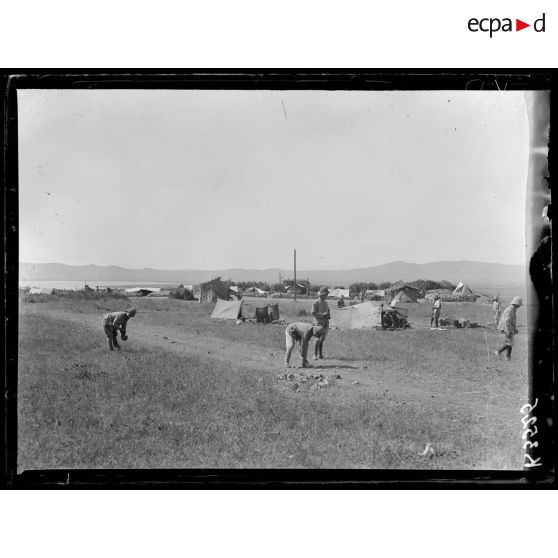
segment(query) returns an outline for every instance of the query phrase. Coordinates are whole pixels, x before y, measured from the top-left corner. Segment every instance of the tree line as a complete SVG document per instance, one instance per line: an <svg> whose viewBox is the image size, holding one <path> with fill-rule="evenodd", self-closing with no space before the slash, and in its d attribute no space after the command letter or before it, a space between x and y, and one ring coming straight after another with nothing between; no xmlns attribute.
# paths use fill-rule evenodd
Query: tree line
<svg viewBox="0 0 558 558"><path fill-rule="evenodd" d="M235 285L242 291L251 287L255 287L268 292L284 292L288 286L292 286L294 282L294 278L285 278L280 282L273 283L258 281L248 281L234 282L229 279L228 283ZM347 286L343 285L335 285L333 288L349 289L351 293L360 293L364 290L383 290L405 282L401 281L390 282L387 281L383 282L355 282ZM419 279L405 283L417 288L422 292L438 289L454 289L455 285L446 281L438 281ZM297 283L310 292L318 291L322 284L311 284L308 279L297 279Z"/></svg>

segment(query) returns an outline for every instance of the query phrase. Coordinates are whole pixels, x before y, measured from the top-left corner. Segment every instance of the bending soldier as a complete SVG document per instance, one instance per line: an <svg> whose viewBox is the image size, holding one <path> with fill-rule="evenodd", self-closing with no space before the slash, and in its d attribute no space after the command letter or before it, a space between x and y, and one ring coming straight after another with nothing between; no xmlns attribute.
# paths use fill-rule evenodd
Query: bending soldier
<svg viewBox="0 0 558 558"><path fill-rule="evenodd" d="M308 345L312 335L318 338L322 335L323 329L314 327L311 324L303 322L291 323L287 326L285 334L286 336L286 342L285 365L289 367L290 358L296 342L299 342L301 347L300 352L302 359L302 367L305 368L309 367L307 359Z"/></svg>
<svg viewBox="0 0 558 558"><path fill-rule="evenodd" d="M117 332L120 331L122 340L127 340L128 338L126 334L126 326L129 318L134 317L136 313L136 309L130 309L132 310L108 313L103 318L103 327L108 340L109 349L114 351L114 347L121 349L117 339Z"/></svg>

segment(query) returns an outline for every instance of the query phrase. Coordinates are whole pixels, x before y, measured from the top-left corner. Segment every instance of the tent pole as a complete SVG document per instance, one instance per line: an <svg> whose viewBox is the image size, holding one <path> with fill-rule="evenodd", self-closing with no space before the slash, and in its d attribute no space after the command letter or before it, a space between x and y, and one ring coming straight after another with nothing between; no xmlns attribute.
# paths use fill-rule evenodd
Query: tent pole
<svg viewBox="0 0 558 558"><path fill-rule="evenodd" d="M294 302L298 301L297 300L296 296L297 294L297 287L296 268L296 249L294 249Z"/></svg>

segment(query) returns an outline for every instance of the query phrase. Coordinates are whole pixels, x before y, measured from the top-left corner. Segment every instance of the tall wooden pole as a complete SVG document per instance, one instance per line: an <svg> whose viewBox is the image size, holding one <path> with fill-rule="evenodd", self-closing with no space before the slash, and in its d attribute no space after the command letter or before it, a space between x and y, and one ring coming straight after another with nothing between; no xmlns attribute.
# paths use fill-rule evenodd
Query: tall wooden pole
<svg viewBox="0 0 558 558"><path fill-rule="evenodd" d="M294 302L296 302L297 298L296 299L297 291L297 287L296 268L296 249L294 249Z"/></svg>

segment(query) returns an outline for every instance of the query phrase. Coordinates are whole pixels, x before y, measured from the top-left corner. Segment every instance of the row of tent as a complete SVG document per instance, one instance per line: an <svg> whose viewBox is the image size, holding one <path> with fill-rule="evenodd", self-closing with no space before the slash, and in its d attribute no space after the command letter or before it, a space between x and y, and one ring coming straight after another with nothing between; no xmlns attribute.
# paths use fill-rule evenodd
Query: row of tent
<svg viewBox="0 0 558 558"><path fill-rule="evenodd" d="M247 310L244 299L228 301L217 299L214 309L210 317L214 319L230 319L234 320L255 318L259 322L267 323L279 320L280 318L278 303L270 304L260 307L256 307L255 312L252 314Z"/></svg>
<svg viewBox="0 0 558 558"><path fill-rule="evenodd" d="M432 302L437 295L442 301L451 302L475 302L480 298L486 298L483 295L473 292L468 285L460 281L456 288L453 291L449 289L440 289L429 291L424 298Z"/></svg>
<svg viewBox="0 0 558 558"><path fill-rule="evenodd" d="M364 329L381 327L382 323L382 309L379 303L369 302L365 302L340 309L331 309L331 315L330 326L339 329ZM254 318L258 321L268 321L265 316L269 316L269 321L275 321L279 319L279 313L278 304L271 305L261 308L256 308L255 315L247 311L244 300L232 301L227 301L219 299L216 303L215 307L211 316L212 319L225 319L234 320Z"/></svg>

